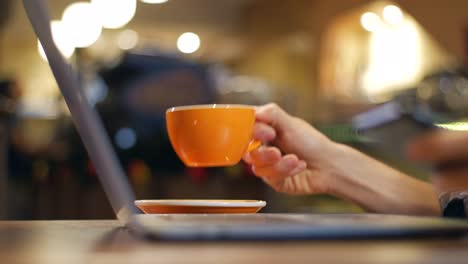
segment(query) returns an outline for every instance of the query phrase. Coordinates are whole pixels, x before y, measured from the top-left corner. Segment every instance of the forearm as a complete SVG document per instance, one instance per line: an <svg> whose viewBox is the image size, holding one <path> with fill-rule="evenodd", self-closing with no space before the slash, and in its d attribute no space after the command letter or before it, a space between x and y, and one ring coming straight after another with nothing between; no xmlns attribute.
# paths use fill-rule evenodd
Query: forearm
<svg viewBox="0 0 468 264"><path fill-rule="evenodd" d="M440 208L437 195L431 184L415 179L404 174L347 146L337 144L334 148L333 161L329 162L331 176L330 174L329 192L339 197L352 201L356 203L365 209L372 212L402 214L433 215L440 215Z"/></svg>

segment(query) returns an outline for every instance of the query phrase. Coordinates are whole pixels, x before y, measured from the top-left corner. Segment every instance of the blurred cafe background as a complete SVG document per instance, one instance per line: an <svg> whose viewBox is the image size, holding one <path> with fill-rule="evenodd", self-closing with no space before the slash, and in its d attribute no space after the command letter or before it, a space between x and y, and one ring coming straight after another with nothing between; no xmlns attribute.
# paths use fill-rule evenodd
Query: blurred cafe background
<svg viewBox="0 0 468 264"><path fill-rule="evenodd" d="M263 199L269 203L264 212L358 212L362 210L349 203L327 196L293 197L276 193L251 174L246 164L223 168L185 168L172 150L166 133L164 114L168 106L216 103L260 104L275 102L291 113L305 119L334 140L351 145L417 177L427 179L425 174L412 166L367 149L360 136L349 127L349 120L355 115L387 100L399 92L413 88L428 76L450 72L463 72L468 59L468 0L367 1L363 0L123 0L48 0L52 21L51 26L54 39L61 52L78 71L90 104L98 110L138 199L192 198L237 199ZM72 124L69 113L57 87L40 46L26 18L21 1L1 0L0 5L0 219L83 219L112 218L113 214L100 186L93 167ZM466 129L466 123L459 123L453 128ZM465 77L459 85L468 85Z"/></svg>

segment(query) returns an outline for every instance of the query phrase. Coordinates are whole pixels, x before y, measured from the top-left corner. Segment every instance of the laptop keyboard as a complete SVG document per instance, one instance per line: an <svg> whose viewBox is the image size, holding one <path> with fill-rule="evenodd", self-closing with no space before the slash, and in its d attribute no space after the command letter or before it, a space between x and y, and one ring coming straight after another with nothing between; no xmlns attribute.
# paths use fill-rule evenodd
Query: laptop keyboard
<svg viewBox="0 0 468 264"><path fill-rule="evenodd" d="M439 224L446 224L447 220L438 218L434 218L412 217L396 215L392 216L375 214L218 214L169 214L167 215L138 215L136 218L146 224L153 225L177 224L184 225L186 224L191 226L213 224L211 225L223 226L227 225L231 226L236 225L262 225L266 224L289 225L303 225L301 224L322 226L351 225L362 226L367 224L371 226L394 226L403 225L407 226L411 225L418 226L436 226Z"/></svg>

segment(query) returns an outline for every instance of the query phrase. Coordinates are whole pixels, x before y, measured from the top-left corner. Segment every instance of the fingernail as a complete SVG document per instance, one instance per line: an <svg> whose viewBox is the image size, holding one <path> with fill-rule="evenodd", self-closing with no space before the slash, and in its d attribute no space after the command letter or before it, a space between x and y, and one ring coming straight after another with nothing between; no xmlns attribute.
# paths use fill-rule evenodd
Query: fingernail
<svg viewBox="0 0 468 264"><path fill-rule="evenodd" d="M305 169L307 166L306 162L302 161L300 161L299 166L301 168Z"/></svg>

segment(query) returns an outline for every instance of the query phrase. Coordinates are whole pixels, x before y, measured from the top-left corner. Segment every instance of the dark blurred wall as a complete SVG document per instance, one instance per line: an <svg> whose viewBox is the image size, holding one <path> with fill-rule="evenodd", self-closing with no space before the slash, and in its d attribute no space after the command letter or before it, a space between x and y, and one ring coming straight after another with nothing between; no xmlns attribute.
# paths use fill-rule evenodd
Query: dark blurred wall
<svg viewBox="0 0 468 264"><path fill-rule="evenodd" d="M468 1L464 0L453 0L441 1L433 0L429 1L419 0L406 1L402 0L398 0L397 3L417 20L429 33L434 39L440 43L442 47L446 49L457 58L465 58L465 48L467 44L466 31L468 28Z"/></svg>
<svg viewBox="0 0 468 264"><path fill-rule="evenodd" d="M7 19L8 19L11 8L11 0L4 0L0 1L0 30L6 23Z"/></svg>

